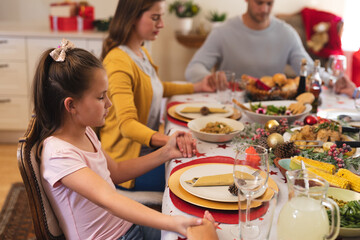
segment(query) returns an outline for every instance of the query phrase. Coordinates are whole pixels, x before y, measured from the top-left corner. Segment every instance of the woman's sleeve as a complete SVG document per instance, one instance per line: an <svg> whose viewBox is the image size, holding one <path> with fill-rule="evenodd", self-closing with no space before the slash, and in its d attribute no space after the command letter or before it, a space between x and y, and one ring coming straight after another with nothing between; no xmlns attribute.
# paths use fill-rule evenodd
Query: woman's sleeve
<svg viewBox="0 0 360 240"><path fill-rule="evenodd" d="M124 137L129 138L142 144L149 146L152 135L157 132L139 122L139 118L137 113L137 109L134 102L134 94L133 90L134 80L134 71L130 61L127 59L117 58L105 63L105 67L108 73L109 87L109 97L112 102L119 128L119 130Z"/></svg>
<svg viewBox="0 0 360 240"><path fill-rule="evenodd" d="M183 83L185 84L180 83L180 84L169 82L162 82L164 88L164 92L163 96L166 97L170 97L174 95L183 94L191 94L194 92L194 88L192 83Z"/></svg>

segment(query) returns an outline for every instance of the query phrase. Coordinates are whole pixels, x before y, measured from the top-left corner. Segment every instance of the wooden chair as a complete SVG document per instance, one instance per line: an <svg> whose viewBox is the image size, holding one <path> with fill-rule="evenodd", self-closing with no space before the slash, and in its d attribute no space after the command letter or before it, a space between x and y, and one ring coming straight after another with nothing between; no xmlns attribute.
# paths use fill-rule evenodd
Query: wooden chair
<svg viewBox="0 0 360 240"><path fill-rule="evenodd" d="M34 228L37 239L50 240L63 240L65 237L60 227L57 219L47 198L42 185L40 175L40 168L39 163L35 160L35 155L37 140L34 135L35 131L35 124L36 118L33 116L30 121L27 129L23 137L19 141L17 153L18 165L25 187L27 194L31 211Z"/></svg>
<svg viewBox="0 0 360 240"><path fill-rule="evenodd" d="M28 198L31 211L34 228L37 239L46 240L63 240L65 237L60 227L57 219L43 188L40 175L40 166L35 157L37 140L35 137L35 126L36 118L33 116L30 121L27 129L23 137L19 141L17 152L18 166L24 183ZM116 190L121 194L150 207L161 212L162 193L158 192L133 192Z"/></svg>

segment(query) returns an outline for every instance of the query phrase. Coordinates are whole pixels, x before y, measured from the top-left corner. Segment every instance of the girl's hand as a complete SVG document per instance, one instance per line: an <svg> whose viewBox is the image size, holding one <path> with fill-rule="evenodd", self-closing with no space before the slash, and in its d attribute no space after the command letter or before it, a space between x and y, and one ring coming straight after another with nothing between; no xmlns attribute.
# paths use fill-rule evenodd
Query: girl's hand
<svg viewBox="0 0 360 240"><path fill-rule="evenodd" d="M172 224L173 224L174 229L173 231L177 232L182 235L185 236L187 236L187 232L188 228L194 226L198 226L202 224L203 222L203 220L199 218L189 218L182 216L173 216L172 219L174 220Z"/></svg>
<svg viewBox="0 0 360 240"><path fill-rule="evenodd" d="M170 159L181 157L191 157L196 154L197 150L196 145L196 140L192 137L191 133L189 133L181 131L176 131L170 138L168 142L165 146L167 148L166 150L169 155Z"/></svg>
<svg viewBox="0 0 360 240"><path fill-rule="evenodd" d="M208 220L213 224L215 228L217 228L219 224L215 222L215 220L211 214L207 209L204 213L204 214L203 218Z"/></svg>
<svg viewBox="0 0 360 240"><path fill-rule="evenodd" d="M204 239L209 240L217 240L218 238L217 234L216 233L216 229L218 226L213 217L208 211L205 211L203 219L203 224L199 226L192 226L188 228L187 232L187 236L188 240L200 240Z"/></svg>

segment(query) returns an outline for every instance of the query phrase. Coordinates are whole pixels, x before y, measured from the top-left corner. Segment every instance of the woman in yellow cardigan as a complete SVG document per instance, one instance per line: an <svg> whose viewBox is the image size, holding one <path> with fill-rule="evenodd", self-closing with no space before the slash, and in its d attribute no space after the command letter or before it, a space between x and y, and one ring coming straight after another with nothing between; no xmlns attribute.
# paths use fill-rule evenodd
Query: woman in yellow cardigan
<svg viewBox="0 0 360 240"><path fill-rule="evenodd" d="M104 149L115 161L121 161L149 153L152 149L165 145L170 137L158 132L161 104L162 98L178 94L186 94L196 92L212 92L216 90L216 83L212 78L193 84L178 84L160 81L157 74L157 69L147 51L143 46L144 40L155 40L159 34L159 30L164 27L163 18L165 10L165 0L119 0L117 8L109 29L109 36L105 39L102 53L103 63L108 75L109 85L108 94L113 104L106 119L105 125L100 131L100 138ZM122 185L125 189L156 191L163 191L165 179L163 166L162 166L137 179L129 181Z"/></svg>

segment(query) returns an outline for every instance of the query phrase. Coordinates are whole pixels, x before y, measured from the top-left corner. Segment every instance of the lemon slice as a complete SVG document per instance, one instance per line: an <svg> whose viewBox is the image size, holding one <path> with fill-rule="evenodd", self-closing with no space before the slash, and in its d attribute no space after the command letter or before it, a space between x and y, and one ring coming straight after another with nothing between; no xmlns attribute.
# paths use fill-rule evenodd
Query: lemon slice
<svg viewBox="0 0 360 240"><path fill-rule="evenodd" d="M351 148L352 150L348 152L345 153L346 156L351 156L355 154L356 150L356 148Z"/></svg>
<svg viewBox="0 0 360 240"><path fill-rule="evenodd" d="M329 151L332 145L334 145L334 143L332 142L325 142L322 147L324 147L322 148L326 151Z"/></svg>

